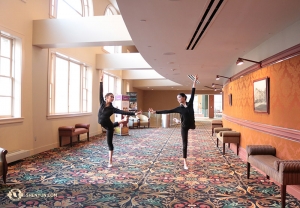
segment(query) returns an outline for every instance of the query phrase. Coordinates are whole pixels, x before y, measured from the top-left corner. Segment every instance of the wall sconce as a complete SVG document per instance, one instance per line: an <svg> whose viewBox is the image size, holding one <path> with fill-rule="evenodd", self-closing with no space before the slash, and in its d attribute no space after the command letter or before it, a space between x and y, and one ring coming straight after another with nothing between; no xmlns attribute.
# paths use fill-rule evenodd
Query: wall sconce
<svg viewBox="0 0 300 208"><path fill-rule="evenodd" d="M208 86L203 86L210 89L214 89L212 90L217 91L219 90L222 91L222 89L210 87Z"/></svg>
<svg viewBox="0 0 300 208"><path fill-rule="evenodd" d="M212 87L215 87L217 85L223 87L223 85L212 83Z"/></svg>
<svg viewBox="0 0 300 208"><path fill-rule="evenodd" d="M231 82L231 78L229 77L218 75L216 75L216 80L219 80L220 78L221 77L229 79Z"/></svg>
<svg viewBox="0 0 300 208"><path fill-rule="evenodd" d="M238 58L236 62L236 65L242 65L243 63L243 61L247 61L259 64L260 67L262 67L262 62L261 61L259 62L246 59L242 58Z"/></svg>

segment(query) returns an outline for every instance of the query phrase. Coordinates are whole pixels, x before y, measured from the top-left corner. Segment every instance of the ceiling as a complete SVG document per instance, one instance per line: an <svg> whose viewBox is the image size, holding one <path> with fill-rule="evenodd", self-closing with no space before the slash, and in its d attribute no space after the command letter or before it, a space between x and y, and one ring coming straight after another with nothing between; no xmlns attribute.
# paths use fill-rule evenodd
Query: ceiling
<svg viewBox="0 0 300 208"><path fill-rule="evenodd" d="M187 75L192 74L198 74L200 83L196 89L208 89L203 86L211 86L215 81L216 75L231 76L235 74L228 74L230 68L234 66L238 57L242 57L257 46L271 37L275 34L296 22L300 20L300 0L295 0L197 0L117 0L118 7L133 41L136 47L143 57L154 70L167 79L183 85L178 89L190 89L191 85L191 81ZM189 48L187 48L194 34L196 34L194 40ZM226 81L226 78L218 81L219 85ZM170 87L161 87L158 89L170 89ZM197 44L193 45L198 38L199 37ZM202 33L201 37L198 36Z"/></svg>

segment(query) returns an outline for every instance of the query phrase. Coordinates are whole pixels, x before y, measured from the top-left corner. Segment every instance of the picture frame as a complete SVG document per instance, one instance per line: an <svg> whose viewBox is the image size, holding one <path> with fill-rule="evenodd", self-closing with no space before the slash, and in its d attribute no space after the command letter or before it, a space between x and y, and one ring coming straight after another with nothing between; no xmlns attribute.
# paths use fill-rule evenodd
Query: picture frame
<svg viewBox="0 0 300 208"><path fill-rule="evenodd" d="M231 92L228 96L229 104L231 107L232 105L232 96Z"/></svg>
<svg viewBox="0 0 300 208"><path fill-rule="evenodd" d="M261 113L269 113L269 77L263 77L265 78L258 79L253 81L253 102L254 112Z"/></svg>

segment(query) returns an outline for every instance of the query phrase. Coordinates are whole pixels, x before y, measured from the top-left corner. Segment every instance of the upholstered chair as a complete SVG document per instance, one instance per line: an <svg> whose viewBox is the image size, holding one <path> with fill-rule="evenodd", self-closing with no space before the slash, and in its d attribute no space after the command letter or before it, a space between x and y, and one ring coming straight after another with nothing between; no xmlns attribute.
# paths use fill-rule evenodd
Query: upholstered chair
<svg viewBox="0 0 300 208"><path fill-rule="evenodd" d="M2 176L4 184L6 183L6 179L8 168L7 162L6 159L6 155L8 151L0 147L0 176Z"/></svg>
<svg viewBox="0 0 300 208"><path fill-rule="evenodd" d="M128 127L131 128L135 128L133 127L139 128L139 118L131 116L128 118Z"/></svg>
<svg viewBox="0 0 300 208"><path fill-rule="evenodd" d="M145 129L146 125L149 129L150 125L150 120L147 116L140 114L142 115L139 115L135 116L139 118L139 127L143 126Z"/></svg>

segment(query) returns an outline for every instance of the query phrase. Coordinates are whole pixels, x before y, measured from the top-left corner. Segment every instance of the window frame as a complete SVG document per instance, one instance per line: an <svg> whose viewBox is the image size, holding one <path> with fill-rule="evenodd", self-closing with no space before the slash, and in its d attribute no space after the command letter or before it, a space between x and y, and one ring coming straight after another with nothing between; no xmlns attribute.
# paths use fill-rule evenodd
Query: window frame
<svg viewBox="0 0 300 208"><path fill-rule="evenodd" d="M92 0L80 0L81 2L81 12L82 14L79 13L79 16L84 17L93 16L93 11ZM50 0L49 2L50 6L49 4L50 11L49 14L50 18L57 19L58 19L57 16L58 4L58 0ZM74 11L78 13L78 11L66 2L64 0L60 0L63 1L70 6L70 8L74 10Z"/></svg>
<svg viewBox="0 0 300 208"><path fill-rule="evenodd" d="M25 120L24 119L21 114L22 113L21 108L22 102L21 104L21 99L22 71L23 62L22 55L22 51L24 50L23 46L22 41L24 38L24 36L20 34L10 30L6 28L2 28L0 25L0 36L11 40L10 47L10 76L4 76L0 75L2 77L10 77L12 81L11 86L11 110L10 115L0 116L0 124L21 123Z"/></svg>
<svg viewBox="0 0 300 208"><path fill-rule="evenodd" d="M90 67L86 64L63 54L58 52L50 51L49 54L49 60L48 81L48 85L47 118L50 119L52 118L69 117L88 115L91 115L92 111L92 94L91 96L92 90L92 80ZM60 113L55 112L55 86L56 82L55 78L56 68L55 69L56 58L59 58L68 62L68 93L68 102L67 106L68 112ZM70 72L70 63L74 63L80 65L80 80L79 87L80 85L79 112L70 112L70 104L69 106L70 98L70 76L69 78ZM83 96L85 91L85 97ZM84 104L85 101L85 106Z"/></svg>

